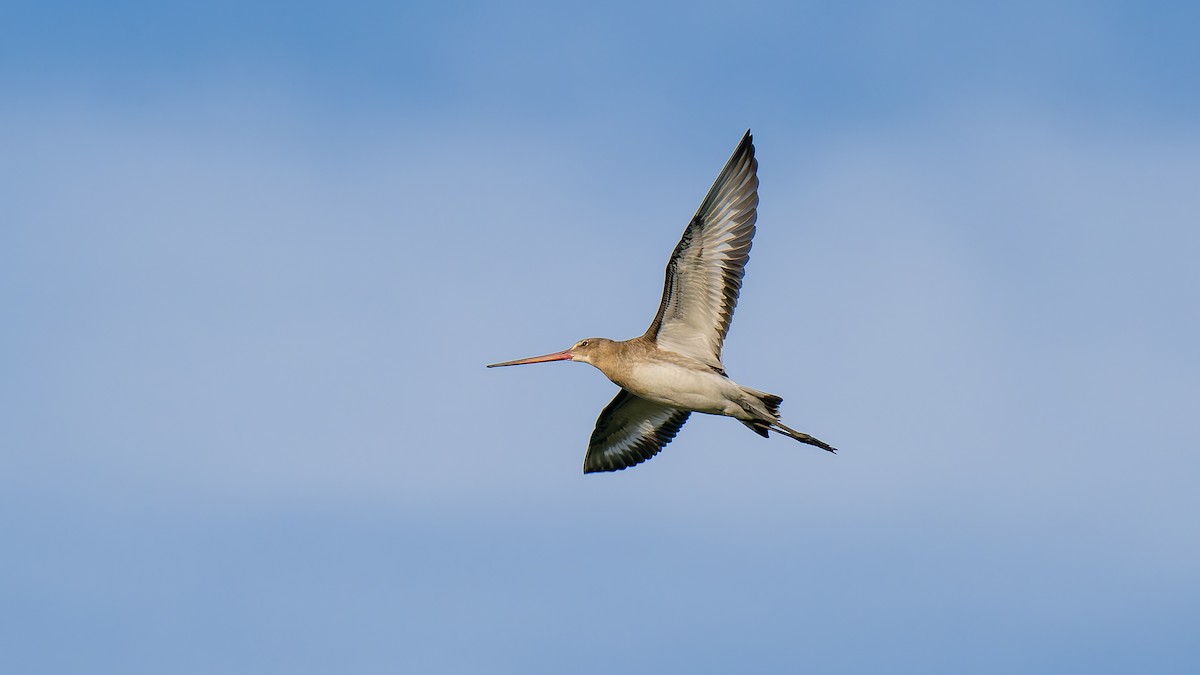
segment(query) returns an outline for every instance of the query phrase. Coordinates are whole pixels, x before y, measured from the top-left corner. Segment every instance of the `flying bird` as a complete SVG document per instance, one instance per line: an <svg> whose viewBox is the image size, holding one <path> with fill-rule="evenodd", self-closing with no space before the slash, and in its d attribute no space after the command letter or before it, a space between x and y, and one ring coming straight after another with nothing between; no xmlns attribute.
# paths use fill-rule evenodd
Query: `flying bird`
<svg viewBox="0 0 1200 675"><path fill-rule="evenodd" d="M833 453L836 449L815 437L794 430L780 423L781 397L737 384L727 376L721 360L722 347L734 313L755 231L758 199L757 165L751 133L747 131L693 216L668 262L662 299L652 323L643 335L624 341L589 337L560 352L493 364L487 368L557 361L577 361L591 364L622 389L598 417L584 461L584 473L624 470L652 458L675 437L692 412L734 417L762 437L773 431Z"/></svg>

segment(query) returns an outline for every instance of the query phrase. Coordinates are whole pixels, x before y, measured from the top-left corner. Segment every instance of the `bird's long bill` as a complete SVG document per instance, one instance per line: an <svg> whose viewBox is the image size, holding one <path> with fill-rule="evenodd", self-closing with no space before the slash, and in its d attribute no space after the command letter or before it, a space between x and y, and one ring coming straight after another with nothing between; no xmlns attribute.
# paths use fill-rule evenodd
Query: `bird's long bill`
<svg viewBox="0 0 1200 675"><path fill-rule="evenodd" d="M570 360L572 356L569 349L559 352L510 361L491 364L487 366L489 368L529 364L562 360Z"/></svg>

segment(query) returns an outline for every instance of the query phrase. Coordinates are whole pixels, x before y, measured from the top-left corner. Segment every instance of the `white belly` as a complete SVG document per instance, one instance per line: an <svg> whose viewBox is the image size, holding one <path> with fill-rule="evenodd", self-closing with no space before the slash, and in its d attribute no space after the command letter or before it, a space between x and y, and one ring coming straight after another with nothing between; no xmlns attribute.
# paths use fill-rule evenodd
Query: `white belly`
<svg viewBox="0 0 1200 675"><path fill-rule="evenodd" d="M692 411L741 417L746 414L737 402L743 395L739 387L729 379L711 370L701 370L665 362L651 362L637 365L628 372L623 382L616 383L640 397L654 402Z"/></svg>

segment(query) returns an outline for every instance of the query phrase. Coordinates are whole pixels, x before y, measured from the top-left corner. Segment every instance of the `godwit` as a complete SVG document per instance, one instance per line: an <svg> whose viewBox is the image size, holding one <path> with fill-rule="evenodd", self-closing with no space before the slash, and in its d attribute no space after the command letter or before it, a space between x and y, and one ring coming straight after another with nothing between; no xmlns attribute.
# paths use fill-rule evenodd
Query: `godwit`
<svg viewBox="0 0 1200 675"><path fill-rule="evenodd" d="M834 453L836 449L818 439L781 424L779 413L781 397L737 384L726 375L721 359L722 346L730 325L755 232L758 179L751 133L747 131L687 226L667 265L663 295L657 314L645 334L623 342L598 337L581 340L568 349L551 354L492 364L488 368L564 360L579 361L593 365L622 389L599 415L584 461L584 473L621 470L650 459L672 440L692 412L731 416L765 438L771 430Z"/></svg>

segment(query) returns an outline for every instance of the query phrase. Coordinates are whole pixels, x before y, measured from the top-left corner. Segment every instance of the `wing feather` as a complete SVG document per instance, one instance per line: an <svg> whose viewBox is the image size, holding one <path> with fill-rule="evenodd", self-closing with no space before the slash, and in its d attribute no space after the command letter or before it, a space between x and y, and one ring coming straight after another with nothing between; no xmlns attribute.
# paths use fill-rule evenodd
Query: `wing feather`
<svg viewBox="0 0 1200 675"><path fill-rule="evenodd" d="M600 414L590 440L584 463L584 472L589 473L621 470L641 463L653 457L673 439L690 415L689 411L661 405L639 397L622 389Z"/></svg>
<svg viewBox="0 0 1200 675"><path fill-rule="evenodd" d="M662 348L696 358L717 369L721 369L721 353L737 302L755 230L758 199L757 163L751 134L748 130L707 194L682 236L667 265L663 295L657 315L645 335Z"/></svg>

